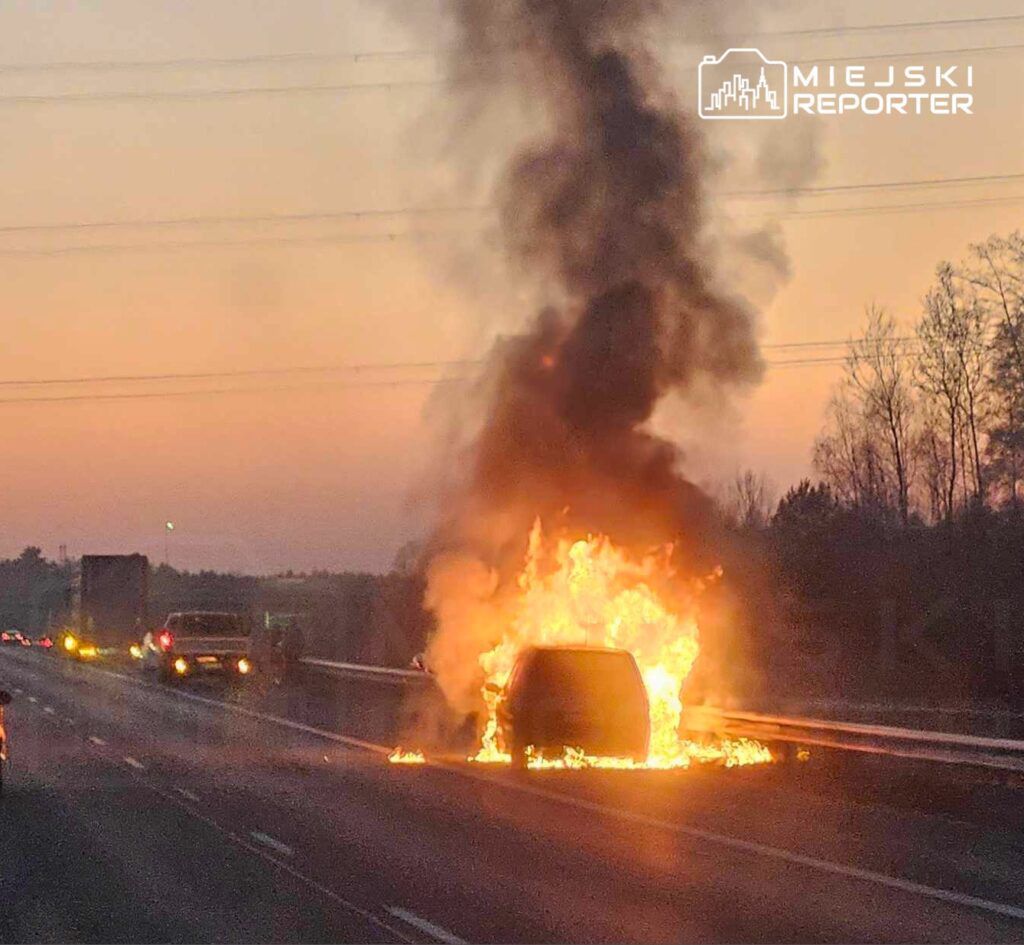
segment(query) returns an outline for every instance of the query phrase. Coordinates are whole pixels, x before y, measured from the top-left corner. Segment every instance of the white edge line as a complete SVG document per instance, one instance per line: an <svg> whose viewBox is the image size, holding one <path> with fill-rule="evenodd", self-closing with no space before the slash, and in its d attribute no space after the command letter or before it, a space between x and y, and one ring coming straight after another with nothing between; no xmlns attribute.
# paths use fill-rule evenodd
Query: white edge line
<svg viewBox="0 0 1024 945"><path fill-rule="evenodd" d="M174 791L194 803L199 803L200 799L196 794L182 787L174 787Z"/></svg>
<svg viewBox="0 0 1024 945"><path fill-rule="evenodd" d="M202 813L184 804L180 799L156 786L137 774L136 779L144 786L155 794L174 804L191 816L221 834L237 846L267 862L313 889L328 899L367 922L393 935L401 941L412 944L413 940L375 914L346 899L341 895L298 870L285 861L276 857Z"/></svg>
<svg viewBox="0 0 1024 945"><path fill-rule="evenodd" d="M263 721L268 721L286 728L314 735L335 742L355 747L378 754L390 754L393 748L318 728L278 716L257 711L242 706L156 685L119 673L97 667L89 667L93 671L128 682L139 687L161 692L168 696L187 700L211 706Z"/></svg>
<svg viewBox="0 0 1024 945"><path fill-rule="evenodd" d="M390 906L385 907L389 913L446 945L466 945L465 941L452 933L430 921L421 917L412 911L400 907Z"/></svg>
<svg viewBox="0 0 1024 945"><path fill-rule="evenodd" d="M495 784L510 790L528 794L587 811L665 830L729 848L807 867L831 874L859 880L935 900L968 907L1024 921L1024 908L987 900L966 894L928 886L877 872L839 864L787 850L679 824L673 824L631 811L613 808L552 791L508 781L474 771L469 766L430 761L429 765L475 780ZM231 704L153 685L122 674L94 667L95 671L147 688L157 689L178 697L218 707L341 743L352 745L380 754L390 754L390 748Z"/></svg>
<svg viewBox="0 0 1024 945"><path fill-rule="evenodd" d="M591 812L616 817L620 819L665 830L740 851L760 855L832 874L873 883L877 885L939 901L974 908L1024 921L1024 908L991 901L970 895L933 887L869 870L840 864L753 841L748 841L681 824L674 824L631 811L606 807L597 803L569 796L557 792L525 785L507 784L509 788ZM496 778L465 771L465 776L498 784L504 783ZM453 765L450 770L459 771Z"/></svg>

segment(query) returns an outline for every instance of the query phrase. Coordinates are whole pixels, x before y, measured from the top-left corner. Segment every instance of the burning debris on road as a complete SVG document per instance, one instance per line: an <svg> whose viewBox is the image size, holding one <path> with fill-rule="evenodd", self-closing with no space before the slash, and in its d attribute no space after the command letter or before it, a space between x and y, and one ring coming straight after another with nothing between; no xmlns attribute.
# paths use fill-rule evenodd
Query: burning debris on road
<svg viewBox="0 0 1024 945"><path fill-rule="evenodd" d="M418 750L406 750L399 746L394 749L388 756L388 761L393 764L405 764L409 765L424 764L426 760L423 752Z"/></svg>

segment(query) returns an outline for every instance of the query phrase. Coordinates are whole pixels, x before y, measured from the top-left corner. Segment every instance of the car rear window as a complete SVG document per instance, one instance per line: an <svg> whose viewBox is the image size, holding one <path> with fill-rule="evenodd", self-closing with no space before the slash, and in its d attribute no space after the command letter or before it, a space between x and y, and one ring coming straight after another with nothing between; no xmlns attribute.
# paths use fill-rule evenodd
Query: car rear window
<svg viewBox="0 0 1024 945"><path fill-rule="evenodd" d="M593 700L635 700L642 689L642 682L631 656L622 651L578 650L540 650L534 654L529 674L531 686L539 686L552 696L562 696L584 703Z"/></svg>
<svg viewBox="0 0 1024 945"><path fill-rule="evenodd" d="M219 613L191 614L181 614L179 619L175 621L179 633L184 636L243 636L247 635L246 625L239 614Z"/></svg>

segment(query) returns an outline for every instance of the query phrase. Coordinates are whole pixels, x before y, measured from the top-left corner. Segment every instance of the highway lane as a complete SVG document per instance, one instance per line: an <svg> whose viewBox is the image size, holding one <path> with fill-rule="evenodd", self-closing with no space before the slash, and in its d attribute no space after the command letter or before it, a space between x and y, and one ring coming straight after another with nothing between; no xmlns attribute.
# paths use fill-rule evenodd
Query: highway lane
<svg viewBox="0 0 1024 945"><path fill-rule="evenodd" d="M1021 907L1022 845L973 825L807 793L780 771L686 772L655 775L588 771L518 779L502 773L388 766L375 752L286 727L38 655L0 652L0 679L16 688L14 805L36 782L59 794L89 776L104 790L126 793L124 820L61 794L62 816L88 837L98 816L108 842L179 883L181 860L211 858L199 872L220 877L247 864L277 890L283 882L302 889L291 897L302 915L339 911L328 892L424 941L451 936L480 941L673 941L1024 940L1024 921L850 876L843 868L861 868ZM219 897L202 916L144 916L155 927L104 936L156 940L367 939L366 931L313 920L308 928L270 935L281 904L257 885L251 895ZM102 868L113 902L130 902L145 894L143 879ZM15 938L62 939L90 936L50 933L40 920L18 914ZM723 846L714 837L733 837L768 845L764 851ZM180 934L189 921L222 924L220 933ZM178 842L183 832L162 822L165 816L183 821L201 840ZM57 821L43 819L33 846L62 831ZM767 849L815 858L807 862L776 856ZM212 865L229 850L236 866ZM23 727L35 753L26 764ZM161 811L152 823L143 815L155 805ZM229 834L261 852L240 847Z"/></svg>
<svg viewBox="0 0 1024 945"><path fill-rule="evenodd" d="M231 842L220 832L147 787L125 755L101 747L106 740L86 732L44 698L21 693L7 712L13 751L6 794L0 802L0 941L132 942L397 940L390 930L318 895L259 857Z"/></svg>

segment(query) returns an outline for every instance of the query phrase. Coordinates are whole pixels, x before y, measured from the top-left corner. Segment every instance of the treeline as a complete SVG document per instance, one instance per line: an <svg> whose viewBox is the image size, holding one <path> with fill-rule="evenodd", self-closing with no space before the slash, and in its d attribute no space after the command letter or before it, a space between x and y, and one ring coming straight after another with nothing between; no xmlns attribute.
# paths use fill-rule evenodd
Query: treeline
<svg viewBox="0 0 1024 945"><path fill-rule="evenodd" d="M916 316L906 329L882 307L869 307L863 335L849 342L845 366L813 451L820 483L805 481L774 502L764 478L750 472L737 477L720 501L725 518L744 539L738 570L744 594L756 614L771 615L772 632L748 634L767 672L766 687L831 697L1024 703L1024 235L1017 233L972 246L963 262L941 264ZM751 575L772 575L766 587Z"/></svg>
<svg viewBox="0 0 1024 945"><path fill-rule="evenodd" d="M43 558L40 547L26 547L17 558L0 560L0 630L16 630L33 633L45 628L66 611L70 597L70 582L75 569L71 563L60 564Z"/></svg>
<svg viewBox="0 0 1024 945"><path fill-rule="evenodd" d="M903 525L897 510L857 505L838 495L828 483L805 481L790 489L767 515L762 512L736 527L737 542L725 562L726 581L739 601L736 626L725 629L740 636L732 652L721 655L729 694L782 702L790 698L940 704L1002 704L1024 709L1024 516L978 506L950 520L931 524L914 515ZM730 663L754 672L737 678Z"/></svg>
<svg viewBox="0 0 1024 945"><path fill-rule="evenodd" d="M407 667L413 655L424 650L429 618L421 606L423 587L419 577L401 571L386 575L320 572L259 577L209 571L187 572L162 564L151 569L149 582L148 625L157 627L170 612L186 610L218 610L244 613L257 633L269 620L296 620L302 628L310 655L347 661ZM60 564L44 559L39 549L31 546L15 559L0 560L0 630L19 630L33 635L59 630L71 620L77 561Z"/></svg>
<svg viewBox="0 0 1024 945"><path fill-rule="evenodd" d="M864 336L850 343L844 375L830 403L827 425L815 443L815 466L842 503L908 524L913 517L928 522L950 521L980 508L1020 513L1024 472L1024 236L1019 232L972 246L966 259L957 264L942 263L924 298L921 311L905 334L896 319L879 306L869 309Z"/></svg>

